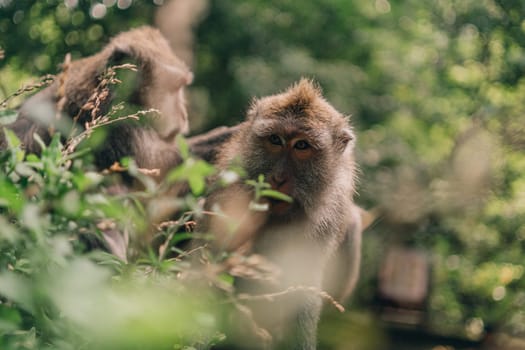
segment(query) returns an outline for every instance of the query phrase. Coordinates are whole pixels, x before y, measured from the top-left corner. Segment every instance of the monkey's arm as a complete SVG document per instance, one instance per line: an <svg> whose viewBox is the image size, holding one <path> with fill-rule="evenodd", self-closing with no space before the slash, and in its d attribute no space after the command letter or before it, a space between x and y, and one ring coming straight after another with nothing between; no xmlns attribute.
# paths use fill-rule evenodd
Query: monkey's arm
<svg viewBox="0 0 525 350"><path fill-rule="evenodd" d="M349 212L349 224L342 242L339 246L335 254L331 258L325 270L324 288L333 296L344 303L351 295L357 283L359 276L361 260L361 250L362 232L373 220L373 216L358 206L354 205Z"/></svg>
<svg viewBox="0 0 525 350"><path fill-rule="evenodd" d="M188 138L188 143L193 154L211 163L215 162L218 154L223 144L229 140L239 129L240 125L229 127L224 126L215 128L203 134L196 135L192 137Z"/></svg>

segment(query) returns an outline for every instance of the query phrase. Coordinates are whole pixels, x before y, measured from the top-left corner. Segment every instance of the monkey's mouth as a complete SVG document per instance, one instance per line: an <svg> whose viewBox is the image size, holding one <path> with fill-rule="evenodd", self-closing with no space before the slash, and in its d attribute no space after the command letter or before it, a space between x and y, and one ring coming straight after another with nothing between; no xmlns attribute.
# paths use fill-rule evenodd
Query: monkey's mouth
<svg viewBox="0 0 525 350"><path fill-rule="evenodd" d="M293 206L293 203L288 202L281 200L271 198L273 199L269 199L270 208L270 212L275 215L282 216L288 214L291 210Z"/></svg>

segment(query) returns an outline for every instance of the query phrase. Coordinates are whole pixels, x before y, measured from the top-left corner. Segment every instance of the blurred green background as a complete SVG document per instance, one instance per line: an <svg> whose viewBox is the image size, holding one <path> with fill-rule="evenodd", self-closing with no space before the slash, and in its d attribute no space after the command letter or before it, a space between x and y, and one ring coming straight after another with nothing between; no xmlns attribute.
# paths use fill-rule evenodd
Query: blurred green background
<svg viewBox="0 0 525 350"><path fill-rule="evenodd" d="M277 93L304 75L318 81L330 103L351 118L358 135L357 150L360 178L356 202L375 213L375 223L365 232L361 281L350 305L350 320L355 334L369 334L370 341L350 347L343 345L345 331L323 332L328 349L381 349L381 336L376 335L375 322L387 313L422 312L414 327L429 334L476 341L499 330L517 336L525 334L525 112L525 3L521 0L394 0L326 0L308 1L274 0L226 1L214 0L140 0L48 0L44 1L0 0L0 46L5 56L0 62L0 100L35 77L57 72L66 52L77 58L97 52L115 34L141 24L153 24L161 28L179 54L195 72L195 81L189 89L192 134L220 125L233 125L241 120L252 97ZM389 251L403 246L401 257L413 261L426 272L409 282L424 290L424 297L415 304L385 296L385 283L399 283L399 278L384 279L384 263ZM392 321L404 327L408 322ZM422 259L410 257L415 251Z"/></svg>

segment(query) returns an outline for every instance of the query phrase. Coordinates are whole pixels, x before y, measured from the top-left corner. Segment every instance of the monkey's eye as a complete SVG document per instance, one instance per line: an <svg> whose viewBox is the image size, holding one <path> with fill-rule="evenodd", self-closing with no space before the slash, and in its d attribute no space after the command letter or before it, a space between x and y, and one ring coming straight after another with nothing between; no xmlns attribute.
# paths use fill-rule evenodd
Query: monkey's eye
<svg viewBox="0 0 525 350"><path fill-rule="evenodd" d="M294 144L294 148L298 150L304 150L309 148L310 146L308 142L304 140L299 140Z"/></svg>
<svg viewBox="0 0 525 350"><path fill-rule="evenodd" d="M271 144L280 146L283 145L283 142L281 138L277 135L275 134L271 134L268 139Z"/></svg>

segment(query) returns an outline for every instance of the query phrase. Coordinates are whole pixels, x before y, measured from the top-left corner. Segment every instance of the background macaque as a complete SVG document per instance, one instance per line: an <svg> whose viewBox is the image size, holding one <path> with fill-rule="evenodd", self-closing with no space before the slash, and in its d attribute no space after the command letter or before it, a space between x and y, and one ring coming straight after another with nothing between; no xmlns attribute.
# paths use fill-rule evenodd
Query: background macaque
<svg viewBox="0 0 525 350"><path fill-rule="evenodd" d="M99 168L106 168L126 155L134 157L139 167L160 169L161 176L179 160L174 143L175 135L188 132L188 121L184 93L184 87L192 82L193 76L185 64L173 54L168 43L159 31L150 27L142 27L117 35L101 52L92 56L65 64L64 70L51 85L30 98L20 107L18 119L7 127L13 130L22 141L27 152L38 153L40 149L32 134L37 134L47 143L50 139L53 129L61 130L63 135L68 132L74 119L82 127L88 122L106 113L112 99L112 95L99 92L99 96L94 96L107 68L115 64L132 62L138 66L137 84L126 102L138 105L142 109L154 108L160 111L160 115L147 116L146 123L119 122L112 126L102 146L96 151L95 162ZM3 132L0 136L0 148L6 148ZM61 112L65 113L68 117L63 119Z"/></svg>
<svg viewBox="0 0 525 350"><path fill-rule="evenodd" d="M360 235L360 219L352 199L354 191L355 167L353 153L354 135L346 117L334 109L322 96L320 91L311 81L303 79L283 93L256 100L249 111L247 119L233 136L221 149L218 156L219 168L226 169L235 163L244 169L247 178L256 178L262 173L273 189L293 198L293 203L272 199L263 200L269 206L267 211L246 212L253 195L253 188L240 181L212 194L208 202L208 207L220 209L229 219L219 216L211 216L204 225L217 236L216 243L220 248L260 254L277 266L280 271L277 282L272 283L249 281L240 281L239 290L253 295L278 292L289 289L289 293L274 298L250 302L256 322L271 333L274 347L285 349L315 349L317 327L322 301L318 291L322 290L326 264L340 247L358 254L350 262L356 275L359 265ZM251 348L256 341L244 339ZM356 283L351 281L350 288Z"/></svg>

